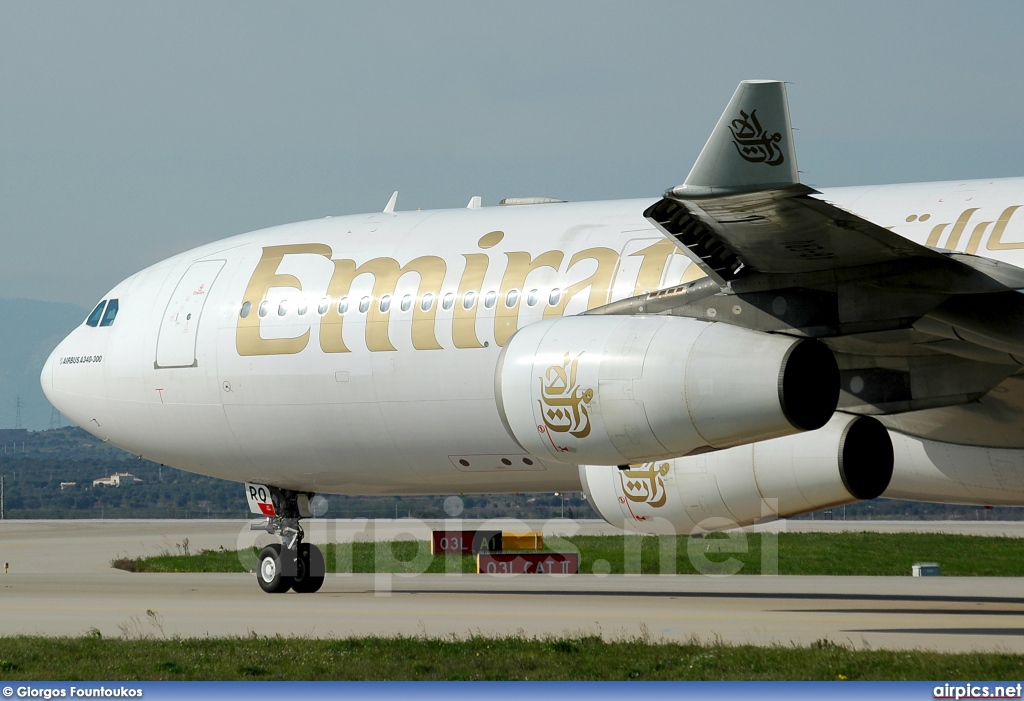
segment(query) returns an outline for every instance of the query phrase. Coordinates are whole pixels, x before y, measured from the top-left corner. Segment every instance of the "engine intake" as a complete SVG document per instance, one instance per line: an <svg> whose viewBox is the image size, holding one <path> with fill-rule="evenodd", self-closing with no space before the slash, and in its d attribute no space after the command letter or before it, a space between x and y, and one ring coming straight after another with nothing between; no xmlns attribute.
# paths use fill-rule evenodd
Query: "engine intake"
<svg viewBox="0 0 1024 701"><path fill-rule="evenodd" d="M497 406L508 431L525 450L541 458L572 464L619 465L681 456L739 445L819 428L831 418L839 397L839 370L831 351L819 342L757 332L729 325L675 317L588 316L560 318L531 324L516 332L500 355L495 377Z"/></svg>

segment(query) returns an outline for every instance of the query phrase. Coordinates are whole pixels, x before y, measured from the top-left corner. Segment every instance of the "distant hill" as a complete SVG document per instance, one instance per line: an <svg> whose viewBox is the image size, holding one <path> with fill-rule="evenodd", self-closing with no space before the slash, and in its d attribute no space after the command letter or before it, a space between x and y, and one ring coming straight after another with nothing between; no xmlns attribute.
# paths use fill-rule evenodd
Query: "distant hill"
<svg viewBox="0 0 1024 701"><path fill-rule="evenodd" d="M39 381L39 376L44 362L57 343L81 322L89 311L72 304L24 299L0 299L0 381L0 428L14 428L16 424L15 399L20 395L22 402L21 416L22 427L36 430L49 428L52 408L42 392Z"/></svg>

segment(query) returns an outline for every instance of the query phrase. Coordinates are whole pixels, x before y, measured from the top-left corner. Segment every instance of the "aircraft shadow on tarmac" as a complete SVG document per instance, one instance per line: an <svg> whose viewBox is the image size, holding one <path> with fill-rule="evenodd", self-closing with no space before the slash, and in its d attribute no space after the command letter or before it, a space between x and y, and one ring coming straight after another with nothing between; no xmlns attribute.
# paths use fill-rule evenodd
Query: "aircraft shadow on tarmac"
<svg viewBox="0 0 1024 701"><path fill-rule="evenodd" d="M981 610L938 608L904 609L900 608L846 608L842 609L779 609L778 612L787 613L815 613L838 614L866 614L895 615L912 614L990 616L1024 616L1024 610L1018 609L991 609Z"/></svg>
<svg viewBox="0 0 1024 701"><path fill-rule="evenodd" d="M843 633L875 633L908 634L947 635L1005 636L1024 636L1024 628L922 628L918 629L906 628L898 628L896 629L864 629L844 630Z"/></svg>
<svg viewBox="0 0 1024 701"><path fill-rule="evenodd" d="M812 600L837 601L857 601L943 603L1024 605L1024 597L929 595L830 593L788 592L690 592L581 590L568 589L564 590L514 590L514 595L537 596L579 596L665 598L746 599ZM448 593L461 595L472 594L491 596L496 594L495 590L433 589L402 589L400 593L415 594L437 594ZM979 613L971 610L962 613ZM868 609L856 609L863 612ZM899 612L907 612L904 608Z"/></svg>

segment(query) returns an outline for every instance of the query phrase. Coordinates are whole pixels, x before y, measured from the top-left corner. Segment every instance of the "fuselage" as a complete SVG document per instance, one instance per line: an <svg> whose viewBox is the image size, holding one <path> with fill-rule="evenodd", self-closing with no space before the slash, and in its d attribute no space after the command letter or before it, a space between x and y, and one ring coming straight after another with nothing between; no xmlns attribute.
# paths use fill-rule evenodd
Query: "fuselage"
<svg viewBox="0 0 1024 701"><path fill-rule="evenodd" d="M42 382L49 399L71 420L103 439L145 458L191 471L288 488L354 494L579 490L579 470L525 453L504 427L495 404L495 366L502 347L518 328L549 317L574 315L615 301L704 276L702 270L642 216L655 199L611 201L368 214L325 218L262 230L202 246L159 263L120 282L108 294L96 325L82 324L57 347L43 369ZM1024 178L829 189L821 197L918 243L976 254L1024 267ZM955 407L890 417L896 428L927 437L1008 448L1024 448L1024 387L1013 377L998 387L1001 416Z"/></svg>

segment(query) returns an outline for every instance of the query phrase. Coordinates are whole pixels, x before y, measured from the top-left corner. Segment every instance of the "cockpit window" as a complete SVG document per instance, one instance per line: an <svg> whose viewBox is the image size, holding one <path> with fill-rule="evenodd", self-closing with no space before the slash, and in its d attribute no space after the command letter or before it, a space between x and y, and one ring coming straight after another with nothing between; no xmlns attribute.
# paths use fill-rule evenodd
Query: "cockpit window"
<svg viewBox="0 0 1024 701"><path fill-rule="evenodd" d="M106 310L103 316L100 326L105 327L113 324L117 314L119 305L117 299L111 299L107 304Z"/></svg>
<svg viewBox="0 0 1024 701"><path fill-rule="evenodd" d="M104 308L106 304L106 300L102 300L91 313L87 319L86 324L91 327L96 327L99 323L103 313Z"/></svg>

